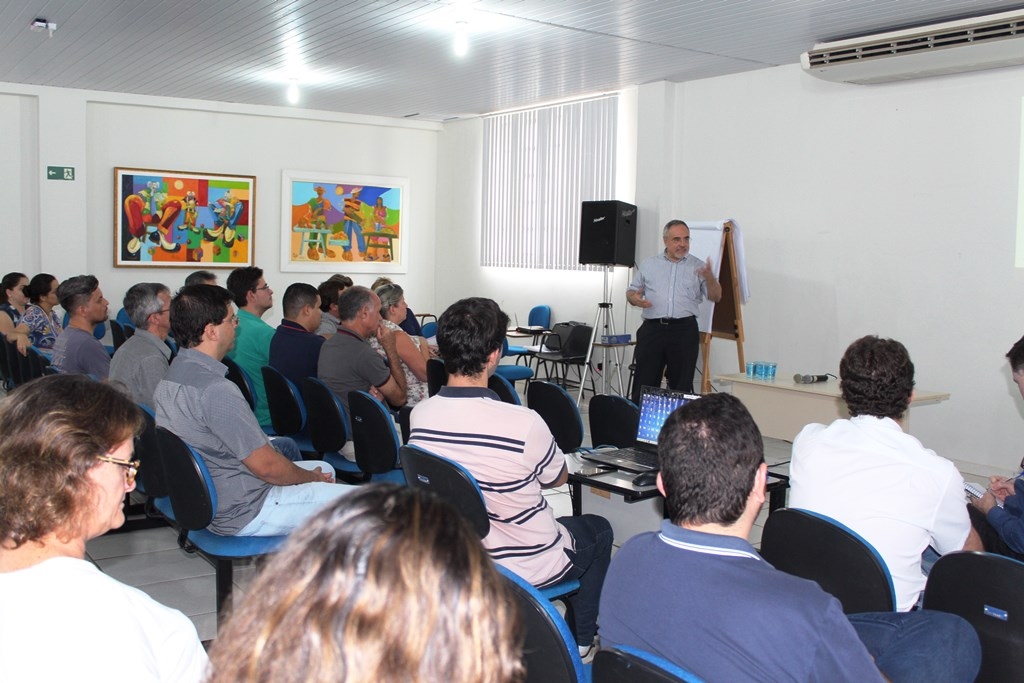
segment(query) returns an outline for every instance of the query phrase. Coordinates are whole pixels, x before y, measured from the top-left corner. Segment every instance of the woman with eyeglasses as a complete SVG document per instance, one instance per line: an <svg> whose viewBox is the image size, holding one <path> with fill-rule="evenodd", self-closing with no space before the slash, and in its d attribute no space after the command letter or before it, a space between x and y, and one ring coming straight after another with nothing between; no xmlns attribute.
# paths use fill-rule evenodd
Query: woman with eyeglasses
<svg viewBox="0 0 1024 683"><path fill-rule="evenodd" d="M407 398L406 405L411 407L428 397L427 372L427 361L430 357L430 350L426 340L419 336L411 336L401 329L400 324L406 317L408 308L405 301L403 289L398 284L388 283L374 289L381 302L380 314L384 324L394 331L397 349L407 386ZM367 341L387 362L387 355L377 339L372 336Z"/></svg>
<svg viewBox="0 0 1024 683"><path fill-rule="evenodd" d="M419 490L388 484L366 485L328 505L294 532L263 569L220 632L211 651L211 683L302 681L306 683L509 683L522 680L522 628L516 604L476 534L449 504Z"/></svg>
<svg viewBox="0 0 1024 683"><path fill-rule="evenodd" d="M3 276L0 282L0 314L0 333L5 337L12 334L21 317L24 313L29 300L24 290L30 281L25 274L18 272L12 272Z"/></svg>
<svg viewBox="0 0 1024 683"><path fill-rule="evenodd" d="M0 402L0 673L0 679L14 681L96 680L198 683L206 670L207 658L192 622L180 612L157 603L145 593L108 577L86 557L86 542L124 524L123 503L125 494L133 490L139 462L133 459L133 438L143 427L143 417L134 402L111 386L80 375L53 375L24 384Z"/></svg>
<svg viewBox="0 0 1024 683"><path fill-rule="evenodd" d="M62 320L53 309L59 304L57 293L59 282L52 274L41 273L34 276L29 282L24 291L28 298L29 304L9 338L13 336L20 352L24 355L29 345L33 345L40 349L49 350L54 346L57 336L63 332Z"/></svg>

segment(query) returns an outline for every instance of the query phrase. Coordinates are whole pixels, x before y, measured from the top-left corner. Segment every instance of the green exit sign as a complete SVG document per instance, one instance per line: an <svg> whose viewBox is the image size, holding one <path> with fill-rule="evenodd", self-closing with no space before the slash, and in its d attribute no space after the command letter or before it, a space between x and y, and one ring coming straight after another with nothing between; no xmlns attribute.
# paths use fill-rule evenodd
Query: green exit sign
<svg viewBox="0 0 1024 683"><path fill-rule="evenodd" d="M60 180L75 181L75 167L47 166L47 179L52 180Z"/></svg>

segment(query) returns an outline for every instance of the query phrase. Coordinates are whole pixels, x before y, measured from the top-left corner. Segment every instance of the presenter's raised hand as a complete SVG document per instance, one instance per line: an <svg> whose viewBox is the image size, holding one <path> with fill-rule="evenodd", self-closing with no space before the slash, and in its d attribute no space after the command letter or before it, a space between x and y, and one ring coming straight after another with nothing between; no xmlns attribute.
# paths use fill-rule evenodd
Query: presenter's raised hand
<svg viewBox="0 0 1024 683"><path fill-rule="evenodd" d="M697 273L700 278L707 280L713 278L713 272L710 258L709 256L706 260L704 265L697 270Z"/></svg>

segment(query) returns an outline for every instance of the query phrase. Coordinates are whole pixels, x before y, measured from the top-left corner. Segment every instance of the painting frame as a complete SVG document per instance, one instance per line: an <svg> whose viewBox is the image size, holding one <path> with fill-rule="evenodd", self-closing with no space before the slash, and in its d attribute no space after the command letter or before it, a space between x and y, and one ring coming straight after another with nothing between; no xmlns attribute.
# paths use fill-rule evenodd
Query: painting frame
<svg viewBox="0 0 1024 683"><path fill-rule="evenodd" d="M409 199L409 183L408 178L339 172L283 170L281 206L281 272L342 272L346 274L407 273L411 242L406 219Z"/></svg>
<svg viewBox="0 0 1024 683"><path fill-rule="evenodd" d="M250 175L167 170L129 167L114 167L114 267L190 268L195 269L234 268L253 265L255 250L255 212L256 176Z"/></svg>

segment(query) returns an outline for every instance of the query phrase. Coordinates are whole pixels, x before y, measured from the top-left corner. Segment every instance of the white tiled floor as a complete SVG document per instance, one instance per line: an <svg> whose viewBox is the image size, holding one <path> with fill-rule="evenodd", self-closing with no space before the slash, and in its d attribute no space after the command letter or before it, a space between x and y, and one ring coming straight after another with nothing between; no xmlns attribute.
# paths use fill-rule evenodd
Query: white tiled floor
<svg viewBox="0 0 1024 683"><path fill-rule="evenodd" d="M167 527L102 536L88 543L87 556L104 571L124 583L138 587L160 602L180 610L192 619L203 641L213 640L216 636L215 577L213 566L198 555L186 553L177 546L177 533ZM791 444L773 439L765 439L765 458L773 472L787 474ZM557 516L571 515L571 502L567 485L544 493ZM243 595L256 570L253 562L235 564L234 579L236 596ZM751 542L758 546L763 522L767 515L767 504L759 516L752 534ZM585 445L590 442L586 400L581 411L586 432ZM628 539L616 539L617 546Z"/></svg>

